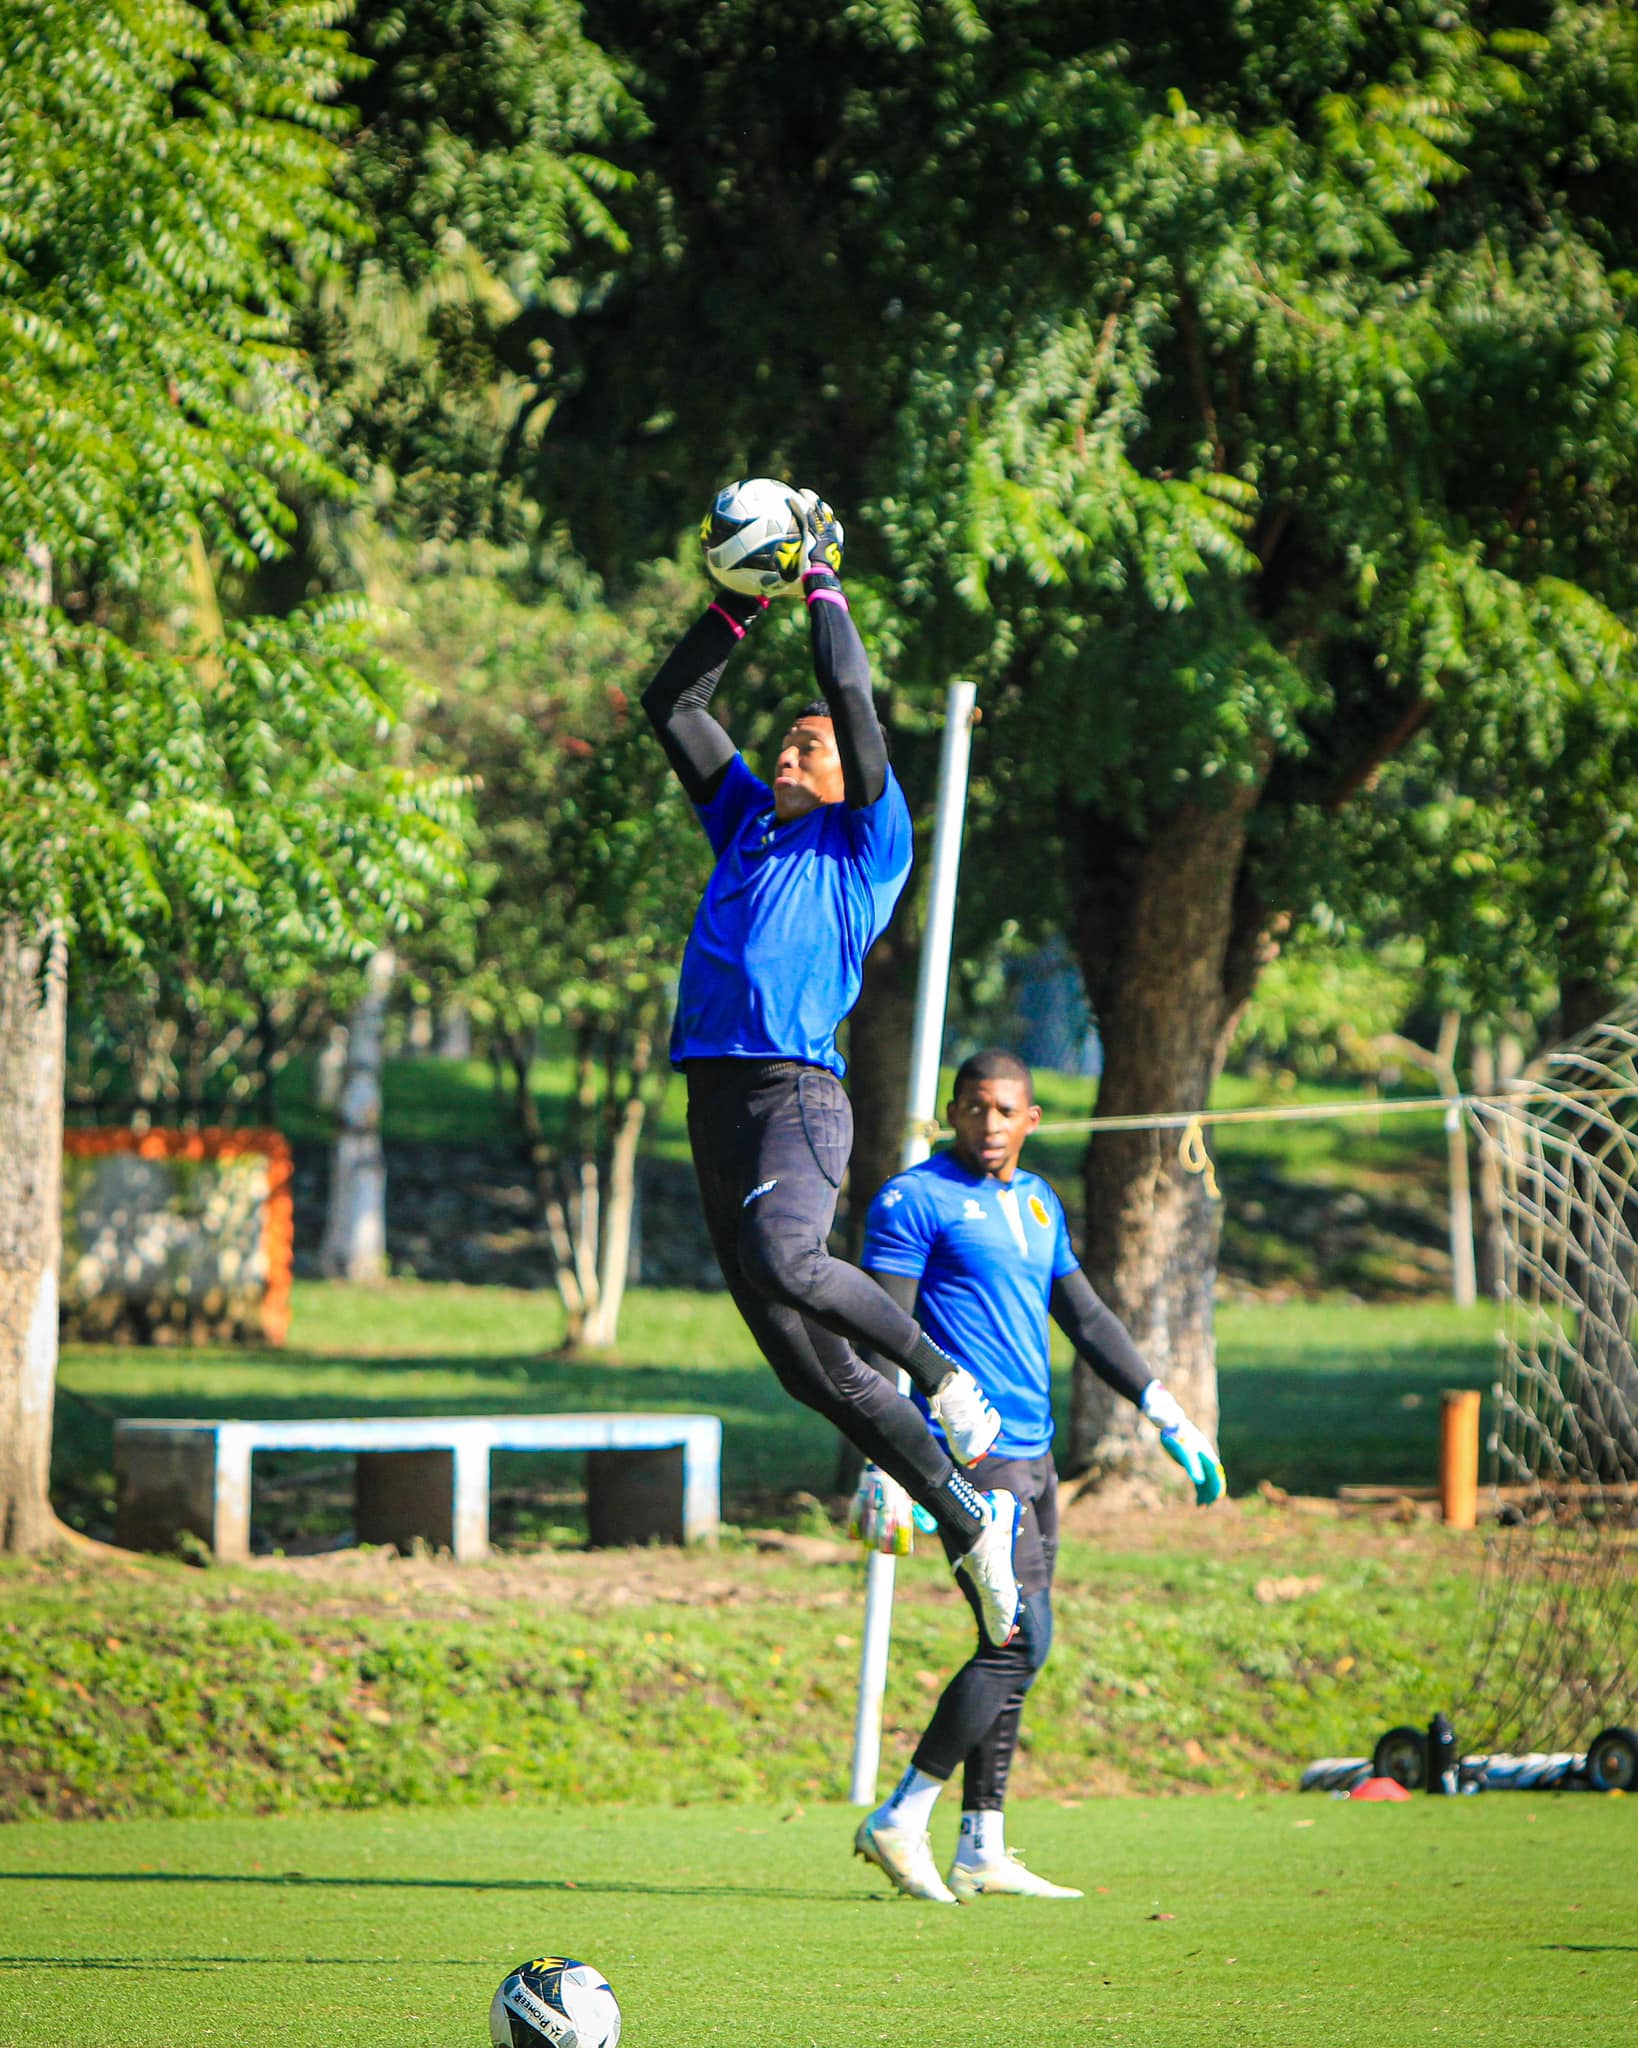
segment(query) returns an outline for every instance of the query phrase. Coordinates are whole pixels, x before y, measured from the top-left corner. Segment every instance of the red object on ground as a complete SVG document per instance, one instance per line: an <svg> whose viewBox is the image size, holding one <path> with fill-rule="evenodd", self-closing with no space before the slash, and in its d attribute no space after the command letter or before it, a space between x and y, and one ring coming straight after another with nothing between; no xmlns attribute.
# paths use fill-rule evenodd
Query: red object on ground
<svg viewBox="0 0 1638 2048"><path fill-rule="evenodd" d="M1384 1802L1403 1802L1412 1799L1410 1791L1396 1780L1388 1777L1378 1776L1368 1778L1353 1788L1349 1795L1352 1800Z"/></svg>

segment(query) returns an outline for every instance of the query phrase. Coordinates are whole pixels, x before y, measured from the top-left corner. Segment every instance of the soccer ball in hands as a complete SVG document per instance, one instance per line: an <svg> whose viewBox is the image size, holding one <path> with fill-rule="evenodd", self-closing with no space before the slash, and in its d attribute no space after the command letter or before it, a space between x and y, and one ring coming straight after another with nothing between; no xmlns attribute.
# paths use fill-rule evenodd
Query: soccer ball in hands
<svg viewBox="0 0 1638 2048"><path fill-rule="evenodd" d="M490 2012L490 2038L494 2048L615 2048L621 2033L621 2012L608 1983L596 1968L570 1958L548 1957L521 1964L508 1975L494 1995Z"/></svg>
<svg viewBox="0 0 1638 2048"><path fill-rule="evenodd" d="M734 482L718 492L700 527L707 571L716 582L741 595L766 598L799 591L806 539L801 514L801 494L781 482L763 477Z"/></svg>

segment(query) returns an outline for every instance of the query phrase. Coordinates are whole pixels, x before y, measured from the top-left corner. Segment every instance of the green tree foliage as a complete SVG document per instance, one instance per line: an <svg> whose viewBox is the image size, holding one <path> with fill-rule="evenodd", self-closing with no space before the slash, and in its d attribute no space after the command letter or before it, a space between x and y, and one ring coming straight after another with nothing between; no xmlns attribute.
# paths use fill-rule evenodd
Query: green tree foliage
<svg viewBox="0 0 1638 2048"><path fill-rule="evenodd" d="M624 249L626 237L610 203L631 181L600 152L605 141L638 125L616 67L581 31L579 6L561 0L363 0L351 17L354 45L367 61L346 95L358 121L343 166L342 189L371 232L306 310L306 330L326 393L325 435L336 461L371 492L374 514L394 529L449 538L477 533L502 542L530 532L534 513L517 480L546 418L538 382L545 358L528 334L532 307L574 303L576 265L598 268Z"/></svg>
<svg viewBox="0 0 1638 2048"><path fill-rule="evenodd" d="M679 945L708 872L708 845L636 702L670 642L701 602L696 564L657 563L618 604L570 562L552 583L533 575L521 550L425 544L385 552L405 618L399 652L440 687L423 729L427 750L478 781L471 892L417 949L417 965L431 986L462 1004L511 1071L517 1131L532 1155L540 1226L566 1303L571 1343L613 1341L629 1233L636 1151L666 1071L665 1049ZM735 728L751 751L791 702L797 667L806 665L806 620L789 604L767 622L723 693L736 703ZM569 1047L577 1076L566 1118L546 1111L531 1089L531 1066L542 1043Z"/></svg>
<svg viewBox="0 0 1638 2048"><path fill-rule="evenodd" d="M375 652L355 601L306 607L279 618L222 618L212 564L246 575L278 553L292 529L284 489L322 492L332 477L307 434L316 396L291 338L293 309L308 278L340 259L357 226L335 189L343 117L334 101L355 66L329 0L0 0L0 325L8 372L0 387L0 1014L0 1547L33 1548L58 1539L46 1492L53 1377L66 955L73 949L131 962L189 955L196 970L232 950L252 965L365 950L451 876L457 850L458 786L411 776L390 754L402 680Z"/></svg>
<svg viewBox="0 0 1638 2048"><path fill-rule="evenodd" d="M280 485L325 489L331 476L303 434L315 399L289 335L301 271L339 260L355 227L333 190L340 159L334 98L354 65L329 8L262 0L231 8L51 0L2 12L9 57L0 85L0 313L9 370L0 398L0 550L11 569L0 614L0 907L27 932L53 927L108 955L163 951L181 928L194 958L359 950L448 872L457 792L394 766L388 744L403 681L375 652L360 605L337 601L281 619L223 620L197 605L184 632L150 606L178 599L178 566L208 554L241 571L278 552L291 526Z"/></svg>
<svg viewBox="0 0 1638 2048"><path fill-rule="evenodd" d="M1482 913L1499 978L1514 934L1549 932L1602 971L1631 892L1625 704L1631 695L1638 360L1629 314L1638 195L1638 19L1614 3L1238 0L1236 5L872 6L793 20L751 0L712 9L703 48L688 44L673 0L605 0L587 21L633 71L651 127L630 160L654 201L624 271L560 350L562 445L545 472L565 492L590 439L617 440L631 473L582 516L595 554L725 468L785 466L831 485L876 542L858 561L890 581L902 613L900 681L924 693L961 668L984 676L1001 832L975 851L1034 892L1042 863L1058 866L1108 1059L1099 1107L1133 1113L1201 1103L1260 966L1296 918L1313 911L1343 930L1385 902L1403 923L1441 922L1450 952ZM1181 1390L1210 1364L1211 1214L1157 1137L1100 1138L1088 1164L1093 1269ZM1074 1450L1091 1457L1099 1418L1087 1411Z"/></svg>

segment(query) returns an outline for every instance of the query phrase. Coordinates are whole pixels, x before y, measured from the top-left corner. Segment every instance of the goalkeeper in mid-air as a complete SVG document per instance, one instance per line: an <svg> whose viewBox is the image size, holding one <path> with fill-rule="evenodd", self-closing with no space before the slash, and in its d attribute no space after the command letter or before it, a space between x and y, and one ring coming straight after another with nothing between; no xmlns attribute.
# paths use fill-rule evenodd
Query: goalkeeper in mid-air
<svg viewBox="0 0 1638 2048"><path fill-rule="evenodd" d="M1206 1506L1221 1496L1226 1481L1214 1448L1148 1368L1121 1322L1098 1298L1073 1252L1061 1204L1049 1183L1018 1165L1025 1139L1041 1120L1028 1065L1008 1051L975 1054L958 1070L948 1111L954 1145L886 1183L868 1210L863 1263L944 1344L960 1350L1002 1418L994 1449L973 1472L977 1485L1008 1490L1023 1506L1014 1550L1022 1623L1012 1643L998 1647L981 1630L974 1654L947 1685L896 1789L857 1829L854 1847L910 1896L945 1904L996 1894L1054 1898L1082 1896L1032 1873L1005 1845L1003 1809L1025 1696L1046 1660L1052 1639L1051 1586L1059 1536L1049 1357L1049 1315L1103 1380L1142 1409ZM908 1530L909 1504L867 1469L860 1491L860 1534L891 1549ZM945 1882L933 1861L927 1829L938 1795L959 1765L965 1777L957 1852Z"/></svg>
<svg viewBox="0 0 1638 2048"><path fill-rule="evenodd" d="M833 512L812 493L793 493L792 573L799 557L820 700L799 711L779 745L771 786L749 768L707 706L725 666L766 602L723 587L664 662L642 702L717 857L683 957L670 1057L686 1076L690 1143L712 1246L735 1304L786 1390L825 1417L935 1518L992 1644L1004 1645L1016 1631L1018 1602L1011 1555L1019 1506L1004 1488L977 1491L960 1468L988 1451L1000 1423L970 1374L928 1338L913 1316L859 1270L831 1257L826 1247L853 1134L834 1034L858 997L864 957L891 917L912 866L912 827L875 712L869 665L840 582L841 530ZM916 1407L858 1354L861 1344L905 1369L944 1431L936 1442Z"/></svg>

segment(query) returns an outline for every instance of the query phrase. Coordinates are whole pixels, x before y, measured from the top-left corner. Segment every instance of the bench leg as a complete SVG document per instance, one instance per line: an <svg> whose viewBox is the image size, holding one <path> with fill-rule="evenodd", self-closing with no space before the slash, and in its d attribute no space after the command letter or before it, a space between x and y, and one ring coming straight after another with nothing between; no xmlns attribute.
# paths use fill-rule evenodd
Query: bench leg
<svg viewBox="0 0 1638 2048"><path fill-rule="evenodd" d="M451 1548L456 1561L463 1562L479 1561L489 1555L489 1527L491 1464L489 1443L461 1441L456 1446L454 1456L454 1500Z"/></svg>
<svg viewBox="0 0 1638 2048"><path fill-rule="evenodd" d="M707 1443L693 1442L685 1448L684 1475L684 1542L690 1544L716 1544L720 1523L720 1428Z"/></svg>
<svg viewBox="0 0 1638 2048"><path fill-rule="evenodd" d="M407 1554L417 1537L434 1548L448 1549L459 1562L479 1560L488 1553L488 1447L461 1444L452 1449L358 1453L355 1471L355 1530L360 1543L391 1544Z"/></svg>
<svg viewBox="0 0 1638 2048"><path fill-rule="evenodd" d="M193 1535L224 1561L241 1561L249 1556L250 1453L238 1445L221 1446L213 1436L172 1439L145 1433L115 1439L116 1507L115 1542L128 1549L170 1551L184 1531Z"/></svg>

